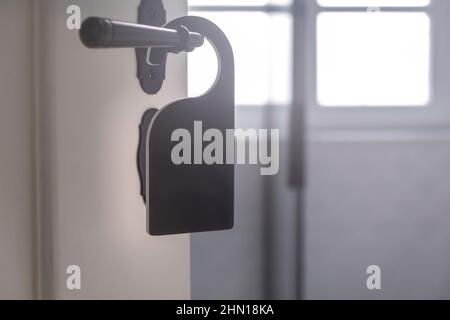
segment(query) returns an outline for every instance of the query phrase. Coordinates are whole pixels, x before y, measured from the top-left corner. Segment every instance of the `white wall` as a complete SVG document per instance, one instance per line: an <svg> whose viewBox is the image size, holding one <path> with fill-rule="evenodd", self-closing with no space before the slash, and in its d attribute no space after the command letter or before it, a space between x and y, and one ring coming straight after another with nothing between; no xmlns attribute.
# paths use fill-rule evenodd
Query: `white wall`
<svg viewBox="0 0 450 320"><path fill-rule="evenodd" d="M450 188L450 175L448 169L450 161L450 143L446 139L431 141L425 139L408 141L338 142L312 142L309 147L308 176L305 228L306 249L305 256L306 272L305 281L306 297L312 299L347 299L351 298L376 299L450 299L449 251L450 239L450 199L448 195ZM382 268L382 291L371 291L366 288L366 267L375 264Z"/></svg>
<svg viewBox="0 0 450 320"><path fill-rule="evenodd" d="M0 20L3 26L9 26L0 28L0 39L2 43L0 51L0 199L0 299L15 298L25 299L32 297L33 291L33 196L34 192L33 165L33 124L31 64L30 51L31 33L31 7L28 1L7 0L0 2Z"/></svg>

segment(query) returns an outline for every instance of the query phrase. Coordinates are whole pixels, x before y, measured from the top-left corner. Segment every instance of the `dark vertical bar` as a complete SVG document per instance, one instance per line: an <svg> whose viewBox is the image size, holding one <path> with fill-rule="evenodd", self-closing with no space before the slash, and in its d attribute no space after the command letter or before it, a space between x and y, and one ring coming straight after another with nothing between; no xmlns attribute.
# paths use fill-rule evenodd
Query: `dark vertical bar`
<svg viewBox="0 0 450 320"><path fill-rule="evenodd" d="M275 239L273 227L274 226L273 211L273 186L272 188L273 180L270 176L262 176L263 212L263 222L262 243L263 251L262 255L263 271L263 276L262 280L263 288L263 299L268 300L274 299L275 282L274 271L274 258L275 260L274 252L275 248L274 243ZM272 114L270 106L266 105L263 111L263 123L266 129L271 128L272 122ZM268 146L272 145L268 141ZM267 151L271 153L273 151L269 150Z"/></svg>
<svg viewBox="0 0 450 320"><path fill-rule="evenodd" d="M297 299L304 299L304 283L303 279L304 275L304 227L303 192L305 181L305 138L306 134L305 117L305 54L306 50L305 45L307 19L309 19L305 13L305 0L293 0L293 69L292 80L293 91L290 122L290 183L297 191L297 233L298 257L296 269L297 269L297 282L298 284Z"/></svg>

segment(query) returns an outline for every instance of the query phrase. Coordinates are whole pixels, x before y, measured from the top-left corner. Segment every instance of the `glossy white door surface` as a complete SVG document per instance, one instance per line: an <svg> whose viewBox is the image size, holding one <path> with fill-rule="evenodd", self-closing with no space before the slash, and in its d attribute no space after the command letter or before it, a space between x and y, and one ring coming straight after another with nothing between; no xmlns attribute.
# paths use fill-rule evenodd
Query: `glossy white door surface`
<svg viewBox="0 0 450 320"><path fill-rule="evenodd" d="M47 290L56 298L190 298L189 239L187 235L168 237L151 237L146 232L146 218L145 207L139 192L139 180L136 165L136 155L138 140L138 126L142 115L148 107L161 107L165 104L186 95L186 63L184 54L169 59L166 82L163 90L157 96L149 96L142 91L137 81L134 49L93 50L84 48L79 41L78 33L65 28L66 7L74 1L47 0L40 3L39 10L41 34L40 60L41 95L41 154L44 219L50 223L51 238L43 240L44 248L50 251L49 264L44 264L44 272L49 267L52 277L52 286ZM101 16L132 21L136 21L139 1L105 0L84 0L75 2L80 6L82 16ZM69 291L66 287L66 267L73 264L78 265L82 268L82 291ZM185 14L186 6L183 0L164 1L169 18Z"/></svg>
<svg viewBox="0 0 450 320"><path fill-rule="evenodd" d="M0 252L2 256L0 274L0 297L75 299L165 299L185 299L190 297L190 280L189 235L153 237L146 233L146 211L141 197L136 162L140 118L147 108L160 107L186 95L186 58L184 54L173 55L168 59L167 79L161 92L153 97L141 91L136 75L136 63L133 49L94 50L85 48L79 40L78 31L66 28L67 7L74 4L80 7L83 19L89 16L103 16L121 20L136 21L139 0L74 0L11 1L7 0L0 3L0 20L6 21L14 36L1 28L2 38L12 39L0 58L0 65L10 76L1 78L1 134L0 199ZM81 267L81 290L68 290L66 286L66 268L72 264ZM169 20L186 13L185 0L164 0Z"/></svg>

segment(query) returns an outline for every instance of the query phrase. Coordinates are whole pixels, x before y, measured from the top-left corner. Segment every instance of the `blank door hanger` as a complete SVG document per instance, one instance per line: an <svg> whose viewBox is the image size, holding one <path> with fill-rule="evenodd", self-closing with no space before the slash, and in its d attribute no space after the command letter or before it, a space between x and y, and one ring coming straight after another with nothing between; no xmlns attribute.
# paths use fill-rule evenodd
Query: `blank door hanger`
<svg viewBox="0 0 450 320"><path fill-rule="evenodd" d="M233 227L234 219L234 164L227 164L227 153L226 142L227 130L235 130L234 80L234 61L232 49L225 35L215 24L204 18L189 16L179 18L167 24L165 28L174 28L183 26L193 32L197 32L205 36L216 50L219 62L219 72L213 87L205 94L196 98L187 98L172 103L159 110L151 109L145 115L143 121L147 123L145 145L145 195L147 206L147 230L152 235L162 235L197 232L229 229ZM203 151L213 142L222 146L223 161L207 165L203 160ZM190 138L182 142L190 146L190 156L184 153L179 156L190 161L174 164L173 157L174 148L180 143L181 136L173 132L186 133ZM211 128L223 137L222 141L203 141L203 133ZM234 161L234 137L233 135L232 156ZM141 171L144 170L141 162Z"/></svg>

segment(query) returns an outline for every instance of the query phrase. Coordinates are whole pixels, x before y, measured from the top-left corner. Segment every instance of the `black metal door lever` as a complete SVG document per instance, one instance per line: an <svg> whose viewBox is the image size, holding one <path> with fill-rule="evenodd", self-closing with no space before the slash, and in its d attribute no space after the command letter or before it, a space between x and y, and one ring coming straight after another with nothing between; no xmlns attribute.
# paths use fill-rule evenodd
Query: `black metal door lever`
<svg viewBox="0 0 450 320"><path fill-rule="evenodd" d="M84 45L89 48L135 48L137 60L137 76L144 91L149 94L155 94L161 89L165 76L165 67L168 53L189 52L203 45L204 41L204 36L196 32L190 32L184 25L178 25L172 28L167 28L161 27L166 23L165 16L165 12L162 0L142 0L138 10L138 23L133 23L97 17L89 17L83 22L80 32L80 38Z"/></svg>
<svg viewBox="0 0 450 320"><path fill-rule="evenodd" d="M204 41L204 37L198 33L190 32L185 27L181 26L176 29L171 29L146 25L113 20L105 18L93 17L89 17L83 23L80 32L80 37L85 46L89 48L138 48L155 47L166 48L171 52L192 51L193 49L202 45Z"/></svg>

